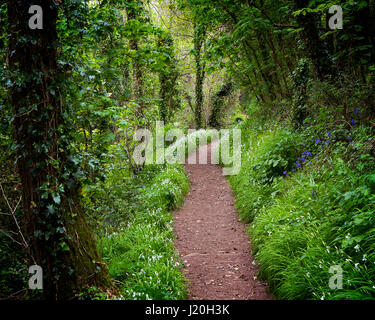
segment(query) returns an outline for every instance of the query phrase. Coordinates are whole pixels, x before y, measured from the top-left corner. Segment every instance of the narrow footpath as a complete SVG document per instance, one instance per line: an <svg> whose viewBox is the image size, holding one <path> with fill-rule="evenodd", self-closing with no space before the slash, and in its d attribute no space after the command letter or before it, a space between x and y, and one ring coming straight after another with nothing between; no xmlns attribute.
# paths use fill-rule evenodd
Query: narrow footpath
<svg viewBox="0 0 375 320"><path fill-rule="evenodd" d="M244 224L238 220L238 215L234 207L234 198L230 187L225 177L220 166L210 164L210 149L217 147L217 141L210 145L201 147L196 153L191 154L189 158L194 157L198 160L199 151L203 148L208 148L208 164L186 165L186 169L191 183L190 191L185 200L185 205L179 210L175 212L175 224L176 238L175 245L185 266L184 271L185 275L189 280L189 300L248 300L271 299L265 284L257 279L257 268L250 253L250 243Z"/></svg>

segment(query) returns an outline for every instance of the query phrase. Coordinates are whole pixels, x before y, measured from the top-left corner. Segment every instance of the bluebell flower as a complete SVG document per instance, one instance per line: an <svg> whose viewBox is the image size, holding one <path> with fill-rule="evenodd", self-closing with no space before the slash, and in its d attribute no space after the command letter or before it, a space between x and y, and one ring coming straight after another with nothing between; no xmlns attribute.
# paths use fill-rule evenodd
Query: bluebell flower
<svg viewBox="0 0 375 320"><path fill-rule="evenodd" d="M288 172L286 171L285 171L282 173L286 176L288 176Z"/></svg>
<svg viewBox="0 0 375 320"><path fill-rule="evenodd" d="M315 192L316 191L312 190L312 196L315 196Z"/></svg>
<svg viewBox="0 0 375 320"><path fill-rule="evenodd" d="M301 163L300 165L299 161L296 161L297 168L301 167Z"/></svg>
<svg viewBox="0 0 375 320"><path fill-rule="evenodd" d="M303 157L301 157L301 161L304 162L306 159Z"/></svg>
<svg viewBox="0 0 375 320"><path fill-rule="evenodd" d="M327 144L329 144L330 141L328 140L324 142Z"/></svg>
<svg viewBox="0 0 375 320"><path fill-rule="evenodd" d="M349 135L348 137L349 143L353 142L352 141L351 137Z"/></svg>
<svg viewBox="0 0 375 320"><path fill-rule="evenodd" d="M361 110L357 109L353 112L356 114L360 113L360 111Z"/></svg>
<svg viewBox="0 0 375 320"><path fill-rule="evenodd" d="M331 136L331 134L332 133L328 132L328 136Z"/></svg>
<svg viewBox="0 0 375 320"><path fill-rule="evenodd" d="M306 151L302 153L304 154L303 155L307 158L312 155L311 152L307 151Z"/></svg>
<svg viewBox="0 0 375 320"><path fill-rule="evenodd" d="M293 168L292 171L295 172L295 168Z"/></svg>
<svg viewBox="0 0 375 320"><path fill-rule="evenodd" d="M321 141L318 137L315 141L315 144L317 144L321 142Z"/></svg>

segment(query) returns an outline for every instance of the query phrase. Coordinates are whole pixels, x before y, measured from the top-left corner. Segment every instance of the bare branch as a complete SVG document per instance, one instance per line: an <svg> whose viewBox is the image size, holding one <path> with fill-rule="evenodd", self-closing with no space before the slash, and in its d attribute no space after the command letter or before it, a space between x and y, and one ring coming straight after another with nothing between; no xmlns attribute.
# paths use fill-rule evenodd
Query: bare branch
<svg viewBox="0 0 375 320"><path fill-rule="evenodd" d="M18 243L20 242L13 240L17 243L22 245L26 248L28 248L28 244L24 236L16 218L15 213L21 201L22 197L22 195L19 199L15 207L13 209L11 206L5 194L5 192L3 188L1 183L0 182L0 186L2 193L2 194L9 208L11 213L10 215L12 216L15 223L17 227L19 235L21 236L23 243L24 244Z"/></svg>
<svg viewBox="0 0 375 320"><path fill-rule="evenodd" d="M1 228L0 230L0 234L1 233L8 237L14 242L20 245L20 246L24 246L24 244L16 240L5 231L4 232Z"/></svg>

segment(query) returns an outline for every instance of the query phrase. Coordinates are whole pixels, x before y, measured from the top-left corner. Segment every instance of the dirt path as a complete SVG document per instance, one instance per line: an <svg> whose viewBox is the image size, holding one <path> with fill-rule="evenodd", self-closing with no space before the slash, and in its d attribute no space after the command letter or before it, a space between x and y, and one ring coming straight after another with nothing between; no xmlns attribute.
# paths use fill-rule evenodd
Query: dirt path
<svg viewBox="0 0 375 320"><path fill-rule="evenodd" d="M234 206L234 200L230 186L222 174L222 168L216 165L210 165L210 147L208 145L209 165L185 165L192 185L190 192L187 196L184 207L175 213L175 228L177 237L175 244L185 265L184 274L190 281L189 299L194 300L234 300L270 299L270 295L267 293L265 284L256 279L257 271L257 266L253 264L253 259L250 254L250 245L244 224L238 221L238 216ZM189 157L197 157L197 153L193 153ZM216 147L217 143L213 143L211 147Z"/></svg>

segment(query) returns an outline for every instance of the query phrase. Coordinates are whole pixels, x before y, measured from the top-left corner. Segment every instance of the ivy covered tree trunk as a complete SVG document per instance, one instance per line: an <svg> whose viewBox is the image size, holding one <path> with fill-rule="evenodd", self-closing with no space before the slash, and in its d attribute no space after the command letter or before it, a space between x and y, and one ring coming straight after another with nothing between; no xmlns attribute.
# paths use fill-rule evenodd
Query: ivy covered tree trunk
<svg viewBox="0 0 375 320"><path fill-rule="evenodd" d="M179 103L178 99L179 93L177 86L178 72L176 66L177 63L175 57L174 52L173 39L168 35L166 36L160 36L158 41L158 45L163 52L167 54L166 62L167 66L162 69L159 73L159 81L160 85L159 94L160 101L159 105L160 115L161 120L167 123L170 119L174 111L179 107Z"/></svg>
<svg viewBox="0 0 375 320"><path fill-rule="evenodd" d="M202 52L206 34L206 30L204 25L199 24L194 27L194 53L196 68L196 73L195 96L195 120L196 128L198 129L202 127L202 123L203 121L202 117L203 101L203 86L205 75L204 64L202 60Z"/></svg>
<svg viewBox="0 0 375 320"><path fill-rule="evenodd" d="M12 83L10 90L10 99L14 113L14 133L17 152L17 164L22 185L23 206L30 250L35 262L42 267L44 279L43 283L45 296L50 299L69 299L90 286L94 286L104 289L111 287L111 282L105 265L100 260L95 240L86 222L85 217L80 205L80 187L76 180L80 172L70 152L68 128L66 117L69 110L65 109L61 94L63 74L59 72L57 64L57 51L58 47L56 25L59 4L55 1L33 1L32 5L39 5L43 10L43 29L30 29L29 20L32 15L28 13L31 2L26 0L9 0L7 4L9 29L8 57Z"/></svg>
<svg viewBox="0 0 375 320"><path fill-rule="evenodd" d="M139 118L144 116L145 103L144 98L144 87L143 68L142 64L137 57L132 60L132 93L133 97L137 102L139 106L138 112ZM139 12L142 7L142 1L127 1L126 6L126 11L128 22L133 22L139 20ZM136 55L139 49L138 38L137 40L138 35L136 33L132 33L129 40L129 47Z"/></svg>

